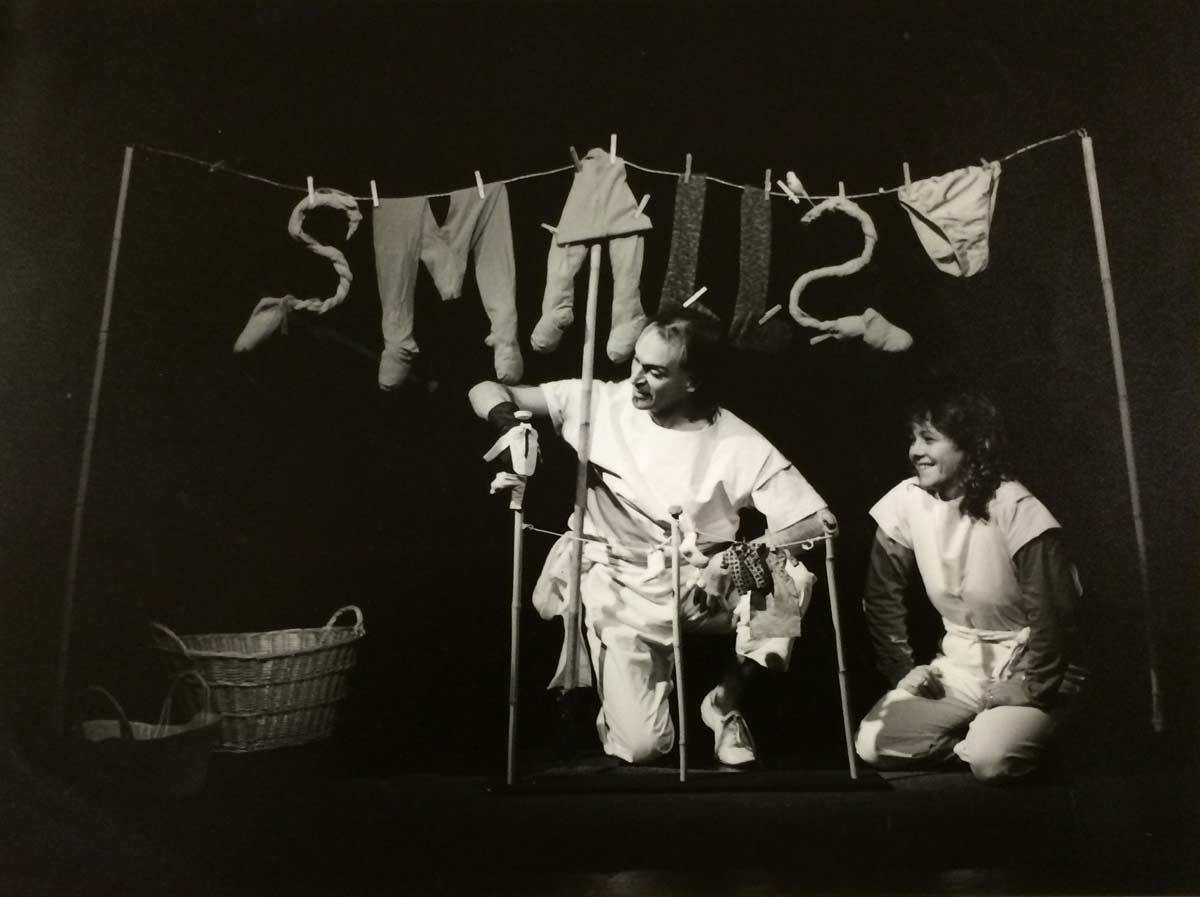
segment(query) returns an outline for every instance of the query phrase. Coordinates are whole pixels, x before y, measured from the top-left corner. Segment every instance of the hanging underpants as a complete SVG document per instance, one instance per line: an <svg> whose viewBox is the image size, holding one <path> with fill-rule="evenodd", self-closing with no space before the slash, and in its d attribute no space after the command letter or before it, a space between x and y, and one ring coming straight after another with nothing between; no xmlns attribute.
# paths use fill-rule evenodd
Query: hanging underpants
<svg viewBox="0 0 1200 897"><path fill-rule="evenodd" d="M443 300L461 297L469 253L473 255L479 293L492 328L484 342L493 348L496 377L505 384L519 383L524 367L517 338L517 314L515 300L515 264L507 191L503 182L484 185L485 198L480 198L477 187L451 192L445 223L437 225L427 198L381 199L373 218L377 274L382 310L383 349L378 378L380 389L396 389L406 381L419 350L413 334L414 296L419 260L427 267Z"/></svg>
<svg viewBox="0 0 1200 897"><path fill-rule="evenodd" d="M625 180L625 163L620 159L612 160L606 151L596 148L588 152L575 176L551 244L547 261L547 277L541 316L531 335L531 347L540 354L554 351L574 319L574 281L588 253L587 243L607 239L613 279L612 313L606 353L613 362L623 363L631 357L634 345L647 321L641 301L640 284L644 247L642 232L652 227L650 219L640 210Z"/></svg>
<svg viewBox="0 0 1200 897"><path fill-rule="evenodd" d="M902 186L898 192L898 199L909 215L919 240L936 266L945 273L960 277L969 277L985 269L988 263L988 237L995 206L1001 168L999 162L990 162L981 167L972 166Z"/></svg>

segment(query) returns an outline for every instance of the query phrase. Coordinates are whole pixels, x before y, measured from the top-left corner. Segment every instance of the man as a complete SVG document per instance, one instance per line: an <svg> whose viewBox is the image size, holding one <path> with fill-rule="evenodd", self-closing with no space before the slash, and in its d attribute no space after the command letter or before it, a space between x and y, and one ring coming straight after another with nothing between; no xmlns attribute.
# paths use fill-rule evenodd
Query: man
<svg viewBox="0 0 1200 897"><path fill-rule="evenodd" d="M637 339L629 380L593 383L590 461L584 531L586 538L580 591L591 657L601 701L597 727L605 752L631 763L652 762L672 750L675 736L669 712L672 666L672 576L661 554L670 534L669 507L679 505L688 557L681 571L681 611L687 630L737 633L735 661L701 703L701 718L714 732L717 760L738 767L756 760L753 739L739 707L745 684L757 668L786 669L793 639L752 637L748 624L749 600L731 592L731 577L716 553L735 539L740 508L755 507L767 517L769 545L784 546L818 536L837 525L824 500L763 436L712 399L712 376L721 343L717 323L698 312L681 309L653 320ZM577 449L582 407L580 382L572 380L510 388L490 381L475 385L469 396L474 411L503 430L512 427L518 409L549 418L558 433ZM569 571L570 537L562 537L551 552L533 598L545 617L562 612ZM813 577L800 564L786 563L782 551L769 554L777 594L805 595ZM561 658L557 682L568 660Z"/></svg>

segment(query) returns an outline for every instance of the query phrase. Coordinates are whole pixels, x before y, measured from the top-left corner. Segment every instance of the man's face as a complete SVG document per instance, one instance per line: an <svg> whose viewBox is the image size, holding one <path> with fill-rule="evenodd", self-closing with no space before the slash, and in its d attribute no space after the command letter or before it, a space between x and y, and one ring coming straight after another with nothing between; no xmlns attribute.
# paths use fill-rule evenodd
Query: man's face
<svg viewBox="0 0 1200 897"><path fill-rule="evenodd" d="M655 327L650 327L643 331L636 344L631 368L632 400L636 408L650 411L659 418L680 410L690 398L694 388L690 376L680 363L681 346L668 342Z"/></svg>

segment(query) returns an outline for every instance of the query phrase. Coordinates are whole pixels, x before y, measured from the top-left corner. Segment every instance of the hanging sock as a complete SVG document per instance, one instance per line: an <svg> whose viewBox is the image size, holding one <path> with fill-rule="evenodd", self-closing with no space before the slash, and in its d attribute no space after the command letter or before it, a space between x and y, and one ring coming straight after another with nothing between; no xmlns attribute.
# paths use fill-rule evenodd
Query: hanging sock
<svg viewBox="0 0 1200 897"><path fill-rule="evenodd" d="M759 326L758 321L765 312L771 256L771 203L762 189L747 185L743 190L740 209L741 232L739 266L739 286L729 333L732 344L739 347L767 352L782 352L790 345L791 333L786 321L776 317Z"/></svg>
<svg viewBox="0 0 1200 897"><path fill-rule="evenodd" d="M819 321L808 317L808 323L800 322L805 326L824 331L823 335L814 337L809 341L812 345L831 338L839 340L859 338L869 347L883 352L899 352L908 350L914 342L911 334L887 320L884 316L872 308L868 308L860 316L848 316L829 321Z"/></svg>
<svg viewBox="0 0 1200 897"><path fill-rule="evenodd" d="M659 311L672 310L680 306L694 293L698 261L699 245L707 185L707 177L694 173L686 183L681 176L676 186L673 227L666 273L659 301Z"/></svg>
<svg viewBox="0 0 1200 897"><path fill-rule="evenodd" d="M530 342L535 351L543 353L554 351L574 319L574 280L588 253L586 243L607 240L614 282L610 333L607 344L607 354L614 363L629 361L636 340L647 320L641 303L640 282L644 248L643 231L651 229L652 222L639 208L625 180L625 163L619 158L614 162L605 150L594 148L582 159L580 171L576 173L548 254L546 283L541 316L532 332Z"/></svg>
<svg viewBox="0 0 1200 897"><path fill-rule="evenodd" d="M934 264L945 273L959 277L969 277L985 269L988 263L988 237L995 204L1001 167L998 161L981 166L972 166L903 186L898 191L898 199L908 214L919 239Z"/></svg>

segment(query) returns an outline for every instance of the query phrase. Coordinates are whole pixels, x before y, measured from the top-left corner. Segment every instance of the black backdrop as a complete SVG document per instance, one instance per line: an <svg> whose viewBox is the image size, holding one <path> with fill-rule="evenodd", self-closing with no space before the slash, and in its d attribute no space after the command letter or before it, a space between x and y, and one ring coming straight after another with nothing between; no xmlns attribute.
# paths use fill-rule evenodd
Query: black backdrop
<svg viewBox="0 0 1200 897"><path fill-rule="evenodd" d="M19 5L10 18L5 117L15 163L5 171L8 315L4 333L5 672L10 719L37 729L51 697L71 516L122 145L163 145L299 185L305 178L362 195L375 177L383 195L417 195L467 187L476 168L489 180L557 166L617 131L620 154L649 167L679 169L690 151L697 171L760 186L763 169L796 169L813 193L895 186L905 158L919 179L1082 125L1095 135L1139 456L1169 724L1183 742L1194 728L1195 640L1195 273L1194 29L1183 5L1147 17L1101 7L1007 5L959 22L957 7L852 5L837 14L771 5L482 5L374 5L182 6L169 16L130 4L68 16ZM325 316L294 314L290 333L241 358L230 347L260 295L330 295L333 271L286 236L286 219L299 194L140 150L135 155L84 532L72 644L70 687L105 681L148 709L160 684L145 625L156 618L186 632L319 625L343 603L362 606L368 631L339 740L356 764L495 766L504 732L510 518L479 458L490 437L466 407L465 389L491 372L486 323L471 274L462 299L443 304L423 270L417 288L417 334L434 388L380 394L371 357L381 344L368 200L362 229L344 247L356 277L347 302ZM887 357L850 342L809 346L803 331L785 356L733 352L725 382L731 407L770 437L829 499L843 524L839 570L856 714L878 694L857 606L873 500L907 472L899 407L914 377L934 367L983 379L1010 413L1020 475L1065 524L1086 585L1085 622L1098 658L1095 728L1112 746L1143 735L1149 716L1145 635L1113 378L1079 145L1071 138L1004 163L987 271L964 282L935 271L892 195L862 199L880 231L874 262L858 276L811 286L804 305L824 318L876 308L915 334L912 353ZM790 674L770 686L768 734L781 749L815 748L836 763L839 731L833 651L822 591ZM548 236L538 225L556 220L570 180L566 173L510 185L522 340L538 317ZM801 226L802 209L775 198L771 299L779 302L798 273L858 253L858 225L836 216ZM711 307L728 321L737 282L738 192L710 183L698 280ZM548 680L560 630L526 614L523 739L536 744L549 736ZM630 170L635 195L651 194L642 293L652 310L665 269L673 200L672 179ZM529 520L562 530L569 510L574 459L552 444L529 496ZM575 374L580 326L553 356L525 355L529 382ZM693 642L697 682L712 677L722 647ZM535 576L549 541L529 535L527 580ZM313 229L333 239L344 221L313 212ZM917 606L918 632L929 651L935 623ZM600 334L607 333L608 270L602 273ZM602 359L597 376L623 374Z"/></svg>

